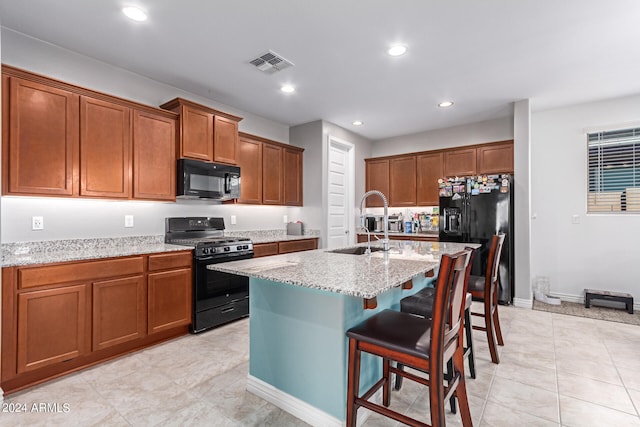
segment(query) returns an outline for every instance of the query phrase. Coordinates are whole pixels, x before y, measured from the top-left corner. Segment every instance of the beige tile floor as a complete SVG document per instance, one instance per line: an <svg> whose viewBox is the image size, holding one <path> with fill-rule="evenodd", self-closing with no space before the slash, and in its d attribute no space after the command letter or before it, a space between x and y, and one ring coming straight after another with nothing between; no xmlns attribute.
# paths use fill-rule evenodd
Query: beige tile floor
<svg viewBox="0 0 640 427"><path fill-rule="evenodd" d="M190 335L6 397L2 408L8 410L10 404L25 405L29 411L34 403L59 404L60 413L18 413L0 412L0 426L72 426L301 426L306 424L267 402L245 391L248 368L248 320L243 320L196 336ZM640 426L640 328L636 326L510 307L500 307L505 343L500 350L501 364L491 364L484 334L475 330L477 378L466 380L474 426ZM426 389L406 380L402 390L392 394L392 407L411 416L422 417L428 412ZM366 427L398 425L391 420L373 413L366 423ZM459 416L448 413L447 425L461 425Z"/></svg>

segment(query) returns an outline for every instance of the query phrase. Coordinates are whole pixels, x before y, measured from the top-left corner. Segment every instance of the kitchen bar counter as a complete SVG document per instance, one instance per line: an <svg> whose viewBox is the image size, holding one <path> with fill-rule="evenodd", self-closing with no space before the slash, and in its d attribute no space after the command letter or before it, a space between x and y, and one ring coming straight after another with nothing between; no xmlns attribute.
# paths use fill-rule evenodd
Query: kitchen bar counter
<svg viewBox="0 0 640 427"><path fill-rule="evenodd" d="M26 242L6 243L1 245L2 251L1 267L19 266L37 264L44 264L73 261L116 257L187 250L188 247L176 245L165 244L163 235L161 236L138 236L115 238L76 239Z"/></svg>
<svg viewBox="0 0 640 427"><path fill-rule="evenodd" d="M369 299L375 297L388 290L401 285L415 277L430 272L437 266L441 253L454 253L465 248L465 244L445 242L392 241L389 253L373 252L371 256L332 253L325 249L272 256L264 258L229 262L209 265L210 269L298 286ZM378 243L372 243L371 247L381 247Z"/></svg>
<svg viewBox="0 0 640 427"><path fill-rule="evenodd" d="M331 253L324 249L209 265L210 269L250 276L250 363L246 389L312 425L325 426L343 426L346 418L347 341L345 333L351 327L384 309L399 310L399 300L430 285L434 278L424 276L436 269L441 255L463 249L466 244L411 241L392 241L390 254L374 252L371 256ZM381 370L381 360L374 357L363 357L361 364L361 391L368 389L379 377ZM375 298L377 307L363 305L363 298ZM413 286L403 286L407 281Z"/></svg>

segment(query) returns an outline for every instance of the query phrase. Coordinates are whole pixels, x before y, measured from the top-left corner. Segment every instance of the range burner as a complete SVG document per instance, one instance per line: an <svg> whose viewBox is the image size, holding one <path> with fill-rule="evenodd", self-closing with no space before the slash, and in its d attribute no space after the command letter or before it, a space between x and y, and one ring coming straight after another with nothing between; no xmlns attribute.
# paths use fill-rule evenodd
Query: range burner
<svg viewBox="0 0 640 427"><path fill-rule="evenodd" d="M213 257L229 258L242 255L253 254L253 246L250 239L240 237L236 238L223 235L224 226L224 222L222 218L186 217L188 218L167 218L165 222L166 233L164 242L172 244L190 246L195 247L195 258L215 256Z"/></svg>

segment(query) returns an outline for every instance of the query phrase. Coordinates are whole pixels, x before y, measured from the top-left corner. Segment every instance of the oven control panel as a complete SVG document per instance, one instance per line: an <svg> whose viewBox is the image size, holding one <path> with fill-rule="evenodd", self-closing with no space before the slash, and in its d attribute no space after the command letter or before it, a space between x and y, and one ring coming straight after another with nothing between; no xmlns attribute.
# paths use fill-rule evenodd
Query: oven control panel
<svg viewBox="0 0 640 427"><path fill-rule="evenodd" d="M207 246L198 248L197 252L197 256L204 256L217 255L222 257L225 255L236 255L242 253L249 253L253 251L253 247L252 243L248 242L247 243L243 242L242 244L232 244L221 246Z"/></svg>

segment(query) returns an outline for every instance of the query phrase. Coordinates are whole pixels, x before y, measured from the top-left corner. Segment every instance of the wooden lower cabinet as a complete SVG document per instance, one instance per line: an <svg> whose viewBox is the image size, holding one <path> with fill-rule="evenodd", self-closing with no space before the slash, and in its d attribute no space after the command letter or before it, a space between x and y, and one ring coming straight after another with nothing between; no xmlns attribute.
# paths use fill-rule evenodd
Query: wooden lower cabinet
<svg viewBox="0 0 640 427"><path fill-rule="evenodd" d="M2 269L2 285L1 337L2 343L0 385L5 393L11 393L62 375L156 343L188 333L192 307L192 251L186 250L173 252L87 261L66 262L53 264L7 267Z"/></svg>
<svg viewBox="0 0 640 427"><path fill-rule="evenodd" d="M151 334L178 326L190 324L192 315L191 303L192 289L192 274L191 269L183 269L149 274L148 279L148 333Z"/></svg>
<svg viewBox="0 0 640 427"><path fill-rule="evenodd" d="M318 248L318 238L311 238L309 239L305 239L285 241L264 243L253 244L254 258L289 253L310 250L314 250Z"/></svg>
<svg viewBox="0 0 640 427"><path fill-rule="evenodd" d="M137 276L97 282L93 283L93 297L92 301L93 325L92 330L93 334L92 351L103 349L124 342L141 338L146 335L146 288L143 274Z"/></svg>
<svg viewBox="0 0 640 427"><path fill-rule="evenodd" d="M87 334L89 323L87 304L89 292L86 284L71 286L65 286L54 289L26 292L18 294L17 343L17 372L21 373L30 371L53 364L67 361L88 353L89 338Z"/></svg>

